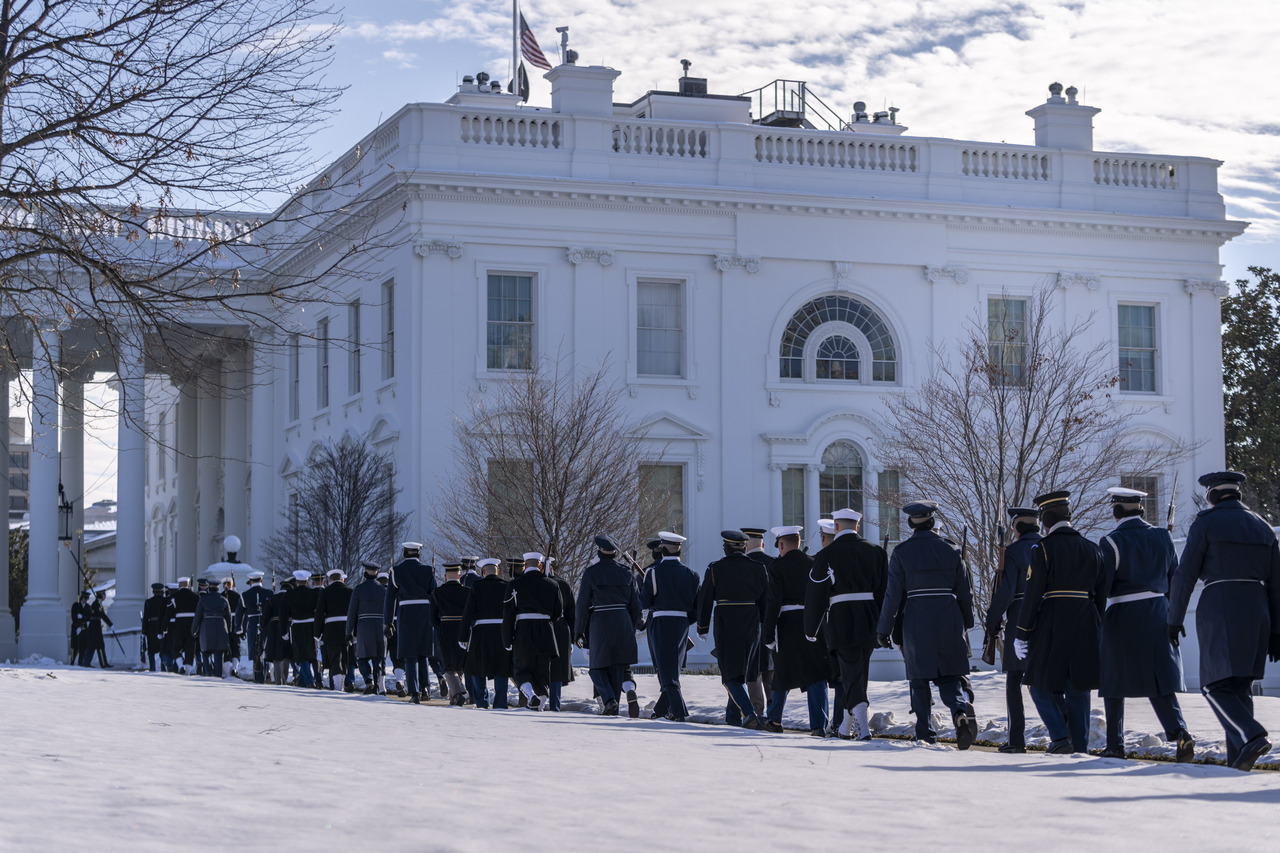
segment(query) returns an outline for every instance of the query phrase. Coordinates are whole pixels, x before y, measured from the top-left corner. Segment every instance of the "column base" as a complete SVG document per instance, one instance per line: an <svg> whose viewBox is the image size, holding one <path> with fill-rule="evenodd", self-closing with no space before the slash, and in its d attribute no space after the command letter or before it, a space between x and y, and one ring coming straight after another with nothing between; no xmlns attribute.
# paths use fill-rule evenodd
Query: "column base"
<svg viewBox="0 0 1280 853"><path fill-rule="evenodd" d="M18 651L15 620L6 605L0 615L0 661L17 660Z"/></svg>
<svg viewBox="0 0 1280 853"><path fill-rule="evenodd" d="M20 612L22 633L18 639L18 658L24 659L33 655L39 655L61 662L66 662L69 654L68 619L68 610L57 599L50 601L26 601Z"/></svg>

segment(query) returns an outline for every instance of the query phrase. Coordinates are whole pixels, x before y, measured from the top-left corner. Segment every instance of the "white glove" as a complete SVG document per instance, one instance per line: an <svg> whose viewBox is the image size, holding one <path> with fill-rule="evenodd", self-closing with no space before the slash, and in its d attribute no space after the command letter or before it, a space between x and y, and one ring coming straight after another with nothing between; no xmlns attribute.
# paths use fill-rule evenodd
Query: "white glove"
<svg viewBox="0 0 1280 853"><path fill-rule="evenodd" d="M1020 660L1025 660L1027 656L1029 649L1028 641L1021 639L1016 639L1014 642L1014 648L1016 656Z"/></svg>
<svg viewBox="0 0 1280 853"><path fill-rule="evenodd" d="M810 642L817 642L817 637L805 635L805 639Z"/></svg>
<svg viewBox="0 0 1280 853"><path fill-rule="evenodd" d="M767 643L765 647L771 651L776 653L778 647L776 641L772 643Z"/></svg>
<svg viewBox="0 0 1280 853"><path fill-rule="evenodd" d="M468 650L468 643L466 643L459 641L458 646L464 650Z"/></svg>

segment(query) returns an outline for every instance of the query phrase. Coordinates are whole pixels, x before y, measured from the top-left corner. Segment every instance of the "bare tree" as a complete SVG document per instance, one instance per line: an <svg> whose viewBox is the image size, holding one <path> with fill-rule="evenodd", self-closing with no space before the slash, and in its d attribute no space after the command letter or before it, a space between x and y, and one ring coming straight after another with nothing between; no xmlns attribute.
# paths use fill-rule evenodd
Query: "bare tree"
<svg viewBox="0 0 1280 853"><path fill-rule="evenodd" d="M989 601L1008 507L1026 505L1039 493L1068 488L1073 494L1075 526L1088 534L1110 518L1104 488L1124 477L1157 476L1189 456L1190 447L1141 434L1133 423L1144 409L1112 398L1120 380L1111 344L1084 345L1094 318L1075 319L1064 325L1053 313L1050 287L1041 285L1028 299L1002 299L998 305L1017 314L970 321L968 336L951 348L930 346L935 371L914 394L886 396L882 451L885 467L898 470L900 495L939 501L949 535L958 539L966 531L976 596L985 605Z"/></svg>
<svg viewBox="0 0 1280 853"><path fill-rule="evenodd" d="M455 418L454 440L455 470L430 505L437 550L461 554L476 553L504 558L535 550L557 559L557 570L575 586L594 553L593 536L604 533L614 536L624 548L636 542L641 511L658 454L646 454L643 435L628 429L620 403L622 390L607 379L607 364L579 375L562 360L543 360L536 368L471 394L467 418Z"/></svg>
<svg viewBox="0 0 1280 853"><path fill-rule="evenodd" d="M396 500L401 490L395 487L391 455L374 452L365 441L345 436L337 443L323 446L309 460L296 486L296 499L282 511L282 522L266 543L266 563L277 577L284 577L297 568L325 572L338 568L349 576L365 561L389 561L404 530L408 514L396 511Z"/></svg>
<svg viewBox="0 0 1280 853"><path fill-rule="evenodd" d="M362 186L374 177L361 166L361 150L318 178L307 144L317 124L326 121L341 91L324 83L338 23L334 13L314 0L3 0L0 4L0 318L0 357L12 365L40 353L41 340L27 344L32 329L75 328L84 352L62 352L63 363L140 347L172 374L203 381L202 359L222 354L219 337L240 335L230 329L275 324L280 302L318 299L328 275L351 272L349 261L381 245L374 224L385 214L376 197L362 197ZM300 252L324 247L324 253L291 271L281 263ZM244 213L264 205L281 205L274 213Z"/></svg>

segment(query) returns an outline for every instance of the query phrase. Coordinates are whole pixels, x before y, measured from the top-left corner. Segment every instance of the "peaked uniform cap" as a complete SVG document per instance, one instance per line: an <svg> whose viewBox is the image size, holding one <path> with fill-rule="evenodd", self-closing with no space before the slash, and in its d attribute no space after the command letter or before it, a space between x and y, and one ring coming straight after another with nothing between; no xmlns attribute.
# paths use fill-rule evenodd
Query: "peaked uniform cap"
<svg viewBox="0 0 1280 853"><path fill-rule="evenodd" d="M326 577L330 578L337 577L341 579L345 579L345 573L338 569L333 569L327 573Z"/></svg>
<svg viewBox="0 0 1280 853"><path fill-rule="evenodd" d="M157 582L150 585L150 586L153 591L159 591L165 589L165 584Z"/></svg>
<svg viewBox="0 0 1280 853"><path fill-rule="evenodd" d="M655 550L662 544L662 540L656 537L646 541L645 546L648 550Z"/></svg>
<svg viewBox="0 0 1280 853"><path fill-rule="evenodd" d="M765 528L759 527L741 527L740 530L749 538L763 539L766 531Z"/></svg>
<svg viewBox="0 0 1280 853"><path fill-rule="evenodd" d="M1041 510L1058 505L1066 505L1071 494L1069 490L1060 490L1043 494L1039 496L1033 501L1038 510Z"/></svg>
<svg viewBox="0 0 1280 853"><path fill-rule="evenodd" d="M598 552L607 553L615 553L619 550L617 544L607 535L602 534L594 537L594 544Z"/></svg>
<svg viewBox="0 0 1280 853"><path fill-rule="evenodd" d="M837 510L832 513L833 520L861 521L862 514L850 508L843 508Z"/></svg>
<svg viewBox="0 0 1280 853"><path fill-rule="evenodd" d="M771 534L776 538L780 538L786 536L798 536L802 531L804 527L797 525L783 525L771 529Z"/></svg>
<svg viewBox="0 0 1280 853"><path fill-rule="evenodd" d="M381 569L379 564L371 562L362 562L362 568L365 570L372 570L376 571Z"/></svg>
<svg viewBox="0 0 1280 853"><path fill-rule="evenodd" d="M902 508L902 512L911 518L930 518L934 516L939 508L938 504L934 501L930 500L922 500L906 504Z"/></svg>
<svg viewBox="0 0 1280 853"><path fill-rule="evenodd" d="M687 541L687 537L681 535L670 531L660 531L657 536L657 540L663 543L676 544L680 544Z"/></svg>
<svg viewBox="0 0 1280 853"><path fill-rule="evenodd" d="M1198 478L1199 484L1207 489L1218 488L1237 488L1248 480L1243 473L1232 471L1223 471L1205 474Z"/></svg>
<svg viewBox="0 0 1280 853"><path fill-rule="evenodd" d="M249 573L247 577L248 580L261 580L265 577L264 572L260 571L254 571Z"/></svg>
<svg viewBox="0 0 1280 853"><path fill-rule="evenodd" d="M1010 520L1025 517L1034 517L1038 515L1038 510L1033 507L1011 507L1006 509Z"/></svg>
<svg viewBox="0 0 1280 853"><path fill-rule="evenodd" d="M522 562L535 561L541 562L545 559L544 555L538 552L524 552Z"/></svg>
<svg viewBox="0 0 1280 853"><path fill-rule="evenodd" d="M721 530L722 540L727 543L740 544L745 543L748 537L740 530L736 529Z"/></svg>
<svg viewBox="0 0 1280 853"><path fill-rule="evenodd" d="M477 560L477 566L481 568L488 566L497 566L501 564L501 561L496 558L489 557Z"/></svg>
<svg viewBox="0 0 1280 853"><path fill-rule="evenodd" d="M298 581L308 581L312 577L310 573L304 570L297 570L292 573L293 578Z"/></svg>

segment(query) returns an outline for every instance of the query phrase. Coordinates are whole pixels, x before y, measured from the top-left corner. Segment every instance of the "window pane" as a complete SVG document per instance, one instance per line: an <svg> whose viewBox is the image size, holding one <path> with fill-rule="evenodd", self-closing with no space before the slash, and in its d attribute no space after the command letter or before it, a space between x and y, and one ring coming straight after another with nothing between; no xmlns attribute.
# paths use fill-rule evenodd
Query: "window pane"
<svg viewBox="0 0 1280 853"><path fill-rule="evenodd" d="M640 517L640 534L645 539L661 530L665 530L683 535L684 531L683 482L683 466L668 464L653 465L645 464L640 466L643 489Z"/></svg>
<svg viewBox="0 0 1280 853"><path fill-rule="evenodd" d="M1145 519L1150 523L1158 526L1164 524L1167 518L1166 507L1162 507L1159 492L1159 478L1155 476L1129 475L1120 477L1120 486L1146 492L1147 496L1142 501Z"/></svg>
<svg viewBox="0 0 1280 853"><path fill-rule="evenodd" d="M871 307L855 298L840 294L821 297L801 307L793 315L783 334L780 349L780 377L785 378L803 378L802 363L797 363L809 336L825 322L840 321L851 324L866 336L871 346L873 363L873 381L896 382L896 349L886 323Z"/></svg>
<svg viewBox="0 0 1280 853"><path fill-rule="evenodd" d="M899 509L901 502L899 475L897 471L889 470L878 473L879 521L880 537L888 536L890 542L898 542L901 538L901 514Z"/></svg>
<svg viewBox="0 0 1280 853"><path fill-rule="evenodd" d="M1122 390L1144 392L1156 392L1155 306L1121 305L1117 309L1117 337L1119 345L1119 360L1120 386Z"/></svg>
<svg viewBox="0 0 1280 853"><path fill-rule="evenodd" d="M817 351L815 365L815 376L820 379L857 380L859 373L859 359L857 349L853 342L842 336L833 336L827 338L820 343Z"/></svg>
<svg viewBox="0 0 1280 853"><path fill-rule="evenodd" d="M802 467L787 468L782 471L782 525L805 525L804 500L804 479L805 471Z"/></svg>
<svg viewBox="0 0 1280 853"><path fill-rule="evenodd" d="M486 334L486 362L488 369L509 370L526 370L532 367L532 276L492 275L487 277L487 300L488 324Z"/></svg>
<svg viewBox="0 0 1280 853"><path fill-rule="evenodd" d="M828 517L837 509L848 507L861 513L863 506L862 483L863 468L861 454L851 442L837 441L828 447L822 458L823 469L819 476L819 509L821 517Z"/></svg>
<svg viewBox="0 0 1280 853"><path fill-rule="evenodd" d="M682 282L637 282L637 375L682 376L683 372Z"/></svg>

